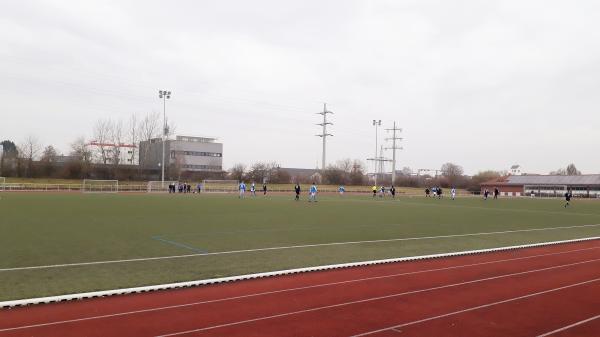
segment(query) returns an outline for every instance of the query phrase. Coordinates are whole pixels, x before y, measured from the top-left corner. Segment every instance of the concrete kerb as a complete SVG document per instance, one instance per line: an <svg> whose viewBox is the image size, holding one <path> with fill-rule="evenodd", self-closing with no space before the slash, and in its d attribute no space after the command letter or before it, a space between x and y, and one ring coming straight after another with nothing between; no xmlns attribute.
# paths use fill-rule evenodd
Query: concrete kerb
<svg viewBox="0 0 600 337"><path fill-rule="evenodd" d="M209 279L174 283L100 291L53 296L0 302L0 308L8 308L47 303L52 303L86 299L147 292L200 286L214 284L270 277L274 277L286 275L346 268L360 267L372 265L413 261L459 256L479 254L513 250L546 246L580 242L596 240L600 240L600 236L584 238L537 243L502 247L435 254L357 262L317 266L276 271Z"/></svg>

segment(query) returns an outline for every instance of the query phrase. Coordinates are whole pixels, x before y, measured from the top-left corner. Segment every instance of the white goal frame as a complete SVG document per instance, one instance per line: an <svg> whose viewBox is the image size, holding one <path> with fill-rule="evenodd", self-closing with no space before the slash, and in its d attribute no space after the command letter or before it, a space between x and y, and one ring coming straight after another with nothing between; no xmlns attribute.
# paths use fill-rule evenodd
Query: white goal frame
<svg viewBox="0 0 600 337"><path fill-rule="evenodd" d="M84 179L82 184L81 191L84 193L118 193L119 189L118 180L106 180L88 179ZM96 188L88 189L89 186L96 186ZM90 184L92 183L100 183L98 184Z"/></svg>
<svg viewBox="0 0 600 337"><path fill-rule="evenodd" d="M202 193L237 193L239 188L239 181L235 180L204 180L202 183Z"/></svg>
<svg viewBox="0 0 600 337"><path fill-rule="evenodd" d="M178 181L148 181L147 186L147 193L152 193L169 192L167 187L171 184L175 184L176 187L179 183Z"/></svg>

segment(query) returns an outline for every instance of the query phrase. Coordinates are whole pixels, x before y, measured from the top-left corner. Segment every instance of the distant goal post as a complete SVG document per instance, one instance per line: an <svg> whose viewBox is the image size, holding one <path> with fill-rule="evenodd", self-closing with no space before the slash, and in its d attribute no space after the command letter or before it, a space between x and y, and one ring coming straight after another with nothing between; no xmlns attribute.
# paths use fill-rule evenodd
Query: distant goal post
<svg viewBox="0 0 600 337"><path fill-rule="evenodd" d="M84 193L118 193L119 189L118 180L104 180L84 179L82 185L81 191Z"/></svg>
<svg viewBox="0 0 600 337"><path fill-rule="evenodd" d="M239 182L236 180L203 180L201 190L204 193L236 193L239 188Z"/></svg>
<svg viewBox="0 0 600 337"><path fill-rule="evenodd" d="M179 182L177 181L148 181L147 186L147 192L150 193L168 192L169 190L169 186L171 185L178 186Z"/></svg>

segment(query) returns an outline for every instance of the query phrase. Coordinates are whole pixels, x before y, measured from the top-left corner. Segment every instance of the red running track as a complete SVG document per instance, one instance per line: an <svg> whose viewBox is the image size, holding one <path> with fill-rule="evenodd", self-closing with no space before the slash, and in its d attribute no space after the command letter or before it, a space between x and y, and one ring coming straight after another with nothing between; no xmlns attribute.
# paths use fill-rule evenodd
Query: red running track
<svg viewBox="0 0 600 337"><path fill-rule="evenodd" d="M0 336L278 336L535 336L600 336L600 240L584 242L448 258L388 264L300 274L192 288L0 310Z"/></svg>

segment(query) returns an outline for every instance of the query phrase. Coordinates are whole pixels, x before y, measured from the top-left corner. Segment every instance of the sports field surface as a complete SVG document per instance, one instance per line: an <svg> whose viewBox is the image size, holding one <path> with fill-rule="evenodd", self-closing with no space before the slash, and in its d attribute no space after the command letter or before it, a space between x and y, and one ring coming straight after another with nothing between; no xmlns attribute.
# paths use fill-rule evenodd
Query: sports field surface
<svg viewBox="0 0 600 337"><path fill-rule="evenodd" d="M153 194L1 193L0 205L0 301L195 280L303 267L477 249L600 236L600 203L596 200L575 200L570 208L564 208L562 200L505 199L484 201L473 197L440 200L421 197L390 199L374 199L366 195L340 197L336 195L322 196L317 203L295 202L292 195L271 195L239 200L235 195Z"/></svg>
<svg viewBox="0 0 600 337"><path fill-rule="evenodd" d="M244 336L284 337L289 336L391 336L512 336L563 336L596 337L600 327L600 240L583 241L452 257L384 264L258 279L193 288L129 295L18 308L5 311L0 321L0 335L14 337L39 336Z"/></svg>

